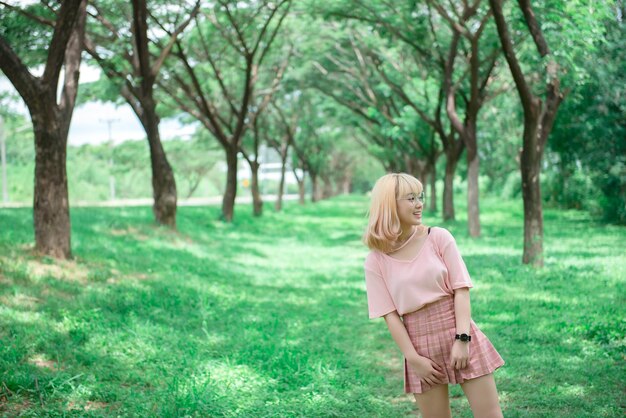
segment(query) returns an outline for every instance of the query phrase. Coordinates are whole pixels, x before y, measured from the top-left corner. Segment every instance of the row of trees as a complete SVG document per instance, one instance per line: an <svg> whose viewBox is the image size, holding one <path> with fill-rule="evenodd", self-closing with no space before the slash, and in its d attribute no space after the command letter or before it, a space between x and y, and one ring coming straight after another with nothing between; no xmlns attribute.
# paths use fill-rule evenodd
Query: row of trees
<svg viewBox="0 0 626 418"><path fill-rule="evenodd" d="M205 129L222 146L228 170L221 214L226 221L233 220L238 155L242 155L252 170L253 211L260 216L262 208L257 180L259 147L263 142L279 151L285 168L290 148L294 166L310 175L315 199L329 194L332 183L347 191L355 164L349 144L367 149L389 171L408 171L421 178L428 189L432 210L437 203L436 178L439 157L445 157L443 219L454 219L453 180L463 152L466 158L469 234L480 236L479 197L480 160L490 146L500 149L522 134L519 155L504 154L502 165L520 168L524 207L524 262L541 266L543 236L540 173L544 167L543 156L560 107L569 91L589 82L590 76L580 63L622 31L622 2L590 4L581 0L566 3L543 1L532 7L528 0L504 4L499 0L394 2L386 1L341 0L320 2L267 1L167 2L136 0L131 2L68 0L57 6L46 1L25 8L1 2L5 11L0 39L0 66L27 104L33 121L36 148L35 229L37 250L59 257L70 257L69 214L65 160L68 127L76 99L82 51L102 69L105 79L85 89L84 98L128 102L145 128L150 150L155 220L175 228L177 195L175 179L159 137L159 117L181 115ZM484 111L491 101L508 113L491 118L504 122L507 139L478 140L500 135L482 126L489 120ZM592 169L593 165L561 142L555 154ZM624 149L614 135L599 150L614 152ZM62 66L66 72L60 101L55 95ZM34 77L28 67L45 66L42 77ZM624 133L623 113L616 126L611 135ZM610 115L624 109L619 96ZM36 28L25 41L23 26ZM511 93L517 90L519 102L515 103ZM617 180L623 192L625 181Z"/></svg>

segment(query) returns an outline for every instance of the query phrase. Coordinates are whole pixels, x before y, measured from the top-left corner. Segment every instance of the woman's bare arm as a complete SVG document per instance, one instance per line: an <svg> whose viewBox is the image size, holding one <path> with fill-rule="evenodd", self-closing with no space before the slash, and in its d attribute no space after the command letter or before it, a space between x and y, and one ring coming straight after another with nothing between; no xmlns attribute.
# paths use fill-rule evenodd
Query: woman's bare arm
<svg viewBox="0 0 626 418"><path fill-rule="evenodd" d="M471 310L469 288L460 288L454 290L454 303L456 327L456 334L470 334ZM452 347L450 363L453 368L460 369L467 367L469 360L469 345L472 342L463 342L459 340L455 340Z"/></svg>
<svg viewBox="0 0 626 418"><path fill-rule="evenodd" d="M418 377L431 385L443 383L443 373L439 365L427 358L419 355L413 345L401 319L396 310L384 316L384 317L392 337L404 355L407 361L413 368Z"/></svg>
<svg viewBox="0 0 626 418"><path fill-rule="evenodd" d="M394 340L407 360L411 362L417 360L419 356L412 343L401 319L397 311L394 311L384 316L385 321Z"/></svg>
<svg viewBox="0 0 626 418"><path fill-rule="evenodd" d="M471 314L470 297L469 288L460 288L454 290L454 303L456 326L456 334L470 334L470 326Z"/></svg>

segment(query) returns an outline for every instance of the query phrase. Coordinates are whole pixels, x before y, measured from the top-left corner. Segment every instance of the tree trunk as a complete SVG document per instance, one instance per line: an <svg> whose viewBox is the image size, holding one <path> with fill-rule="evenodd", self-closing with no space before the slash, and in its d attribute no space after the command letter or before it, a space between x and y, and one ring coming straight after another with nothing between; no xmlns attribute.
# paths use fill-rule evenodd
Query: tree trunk
<svg viewBox="0 0 626 418"><path fill-rule="evenodd" d="M176 230L177 195L177 191L175 179L172 169L168 161L157 131L156 138L149 138L152 174L153 198L154 198L153 211L156 221L161 224Z"/></svg>
<svg viewBox="0 0 626 418"><path fill-rule="evenodd" d="M423 177L418 165L413 157L409 155L405 155L403 161L402 168L397 171L407 173L415 177L420 181L422 181Z"/></svg>
<svg viewBox="0 0 626 418"><path fill-rule="evenodd" d="M299 204L301 205L305 205L306 201L305 196L305 176L304 171L301 180L296 174L295 168L294 170L294 174L296 178L298 185Z"/></svg>
<svg viewBox="0 0 626 418"><path fill-rule="evenodd" d="M318 181L318 177L316 174L310 173L311 183L311 202L315 203L316 202L321 199L320 198L320 194Z"/></svg>
<svg viewBox="0 0 626 418"><path fill-rule="evenodd" d="M328 175L323 175L325 176L321 176L322 178L323 185L321 198L323 199L327 199L333 197L334 194L332 182Z"/></svg>
<svg viewBox="0 0 626 418"><path fill-rule="evenodd" d="M467 185L467 194L468 228L470 236L475 237L480 235L478 176L479 172L479 163L477 149L477 138L476 134L478 113L483 103L484 91L488 83L490 73L496 61L485 61L489 67L484 79L481 80L481 63L479 51L479 41L491 12L486 13L479 24L473 27L472 31L464 30L462 36L470 41L470 51L464 51L469 62L469 101L468 95L458 91L461 86L453 81L454 70L458 48L462 33L461 28L467 29L466 24L470 18L477 13L479 1L473 7L464 1L464 9L460 21L452 24L453 34L450 52L445 68L444 90L446 98L446 112L453 128L464 143L467 150L467 164L468 168ZM463 122L459 116L456 101L457 93L464 97L465 104L464 109L465 116Z"/></svg>
<svg viewBox="0 0 626 418"><path fill-rule="evenodd" d="M237 147L232 147L232 146L225 149L226 153L227 173L225 192L224 191L222 206L222 219L227 222L231 222L233 218L235 201L237 190L237 168L238 162L237 155L238 151Z"/></svg>
<svg viewBox="0 0 626 418"><path fill-rule="evenodd" d="M543 62L547 62L545 69L546 85L545 101L534 95L531 86L527 81L517 59L500 0L490 0L490 3L502 48L517 89L524 112L524 121L523 144L520 159L520 167L522 182L522 192L524 203L524 244L523 263L539 267L543 266L543 224L540 179L541 162L547 139L551 131L560 104L565 95L560 89L560 81L558 77L558 64L554 61L550 61L546 58L551 54L532 9L530 0L518 0L519 6Z"/></svg>
<svg viewBox="0 0 626 418"><path fill-rule="evenodd" d="M304 205L306 203L305 194L305 182L303 178L302 180L298 180L298 185L299 203L300 205Z"/></svg>
<svg viewBox="0 0 626 418"><path fill-rule="evenodd" d="M141 119L146 132L149 145L151 163L152 175L153 199L154 197L153 211L157 223L176 229L177 191L175 179L172 168L168 161L160 139L159 126L159 119L156 113L154 101L152 97L142 99L143 109L144 113Z"/></svg>
<svg viewBox="0 0 626 418"><path fill-rule="evenodd" d="M477 151L477 149L475 130L469 135L472 136L473 134L473 138L469 138L466 142L468 171L467 176L467 187L468 225L469 235L472 237L479 237L481 232L479 214L479 157Z"/></svg>
<svg viewBox="0 0 626 418"><path fill-rule="evenodd" d="M7 204L9 201L8 189L7 185L6 164L6 144L4 126L4 122L1 114L0 116L0 157L2 169L2 200L3 204Z"/></svg>
<svg viewBox="0 0 626 418"><path fill-rule="evenodd" d="M177 193L175 180L172 169L167 159L160 139L159 128L159 118L156 112L156 105L153 91L157 70L153 66L150 59L147 21L148 17L147 0L133 0L132 4L133 14L132 27L134 47L136 54L136 64L141 82L138 90L135 94L141 106L134 104L134 100L127 99L142 123L148 139L151 160L153 195L154 200L153 207L153 212L157 222L175 229L176 225Z"/></svg>
<svg viewBox="0 0 626 418"><path fill-rule="evenodd" d="M529 167L521 170L522 182L522 191L524 206L524 242L523 263L538 266L543 266L543 220L541 198L541 192L539 182L539 163L533 167Z"/></svg>
<svg viewBox="0 0 626 418"><path fill-rule="evenodd" d="M524 209L524 240L523 263L538 266L543 266L543 220L540 182L541 160L541 154L536 147L530 146L524 146L521 152L520 159L520 168L522 184L522 193ZM524 144L538 144L537 140L539 119L539 106L535 106L530 117L526 119L524 127Z"/></svg>
<svg viewBox="0 0 626 418"><path fill-rule="evenodd" d="M66 166L67 137L78 87L80 62L84 36L84 25L86 13L86 0L65 0L58 11L42 77L34 77L2 36L0 36L0 67L22 97L28 108L34 128L35 146L35 182L33 212L36 252L58 258L71 258L71 237ZM65 68L65 75L59 103L57 104L59 77L63 65Z"/></svg>
<svg viewBox="0 0 626 418"><path fill-rule="evenodd" d="M423 187L426 187L425 183L427 178L427 173L426 169L423 164L415 163L414 163L409 166L409 173L415 176L422 183Z"/></svg>
<svg viewBox="0 0 626 418"><path fill-rule="evenodd" d="M437 209L437 203L436 205L437 200L436 185L436 165L432 164L430 172L430 193L429 210L434 213Z"/></svg>
<svg viewBox="0 0 626 418"><path fill-rule="evenodd" d="M342 181L341 186L341 193L344 194L350 194L351 190L352 181L350 176L345 176Z"/></svg>
<svg viewBox="0 0 626 418"><path fill-rule="evenodd" d="M282 211L282 202L283 198L285 181L286 171L286 156L281 155L281 174L277 191L277 197L275 203L275 211Z"/></svg>
<svg viewBox="0 0 626 418"><path fill-rule="evenodd" d="M303 168L302 171L302 175L301 179L298 175L297 171L298 169L294 167L292 170L293 173L298 185L298 191L299 199L298 203L301 205L305 205L306 201L305 196L305 183L306 173Z"/></svg>
<svg viewBox="0 0 626 418"><path fill-rule="evenodd" d="M251 190L253 205L253 214L256 218L262 215L263 206L263 202L261 196L259 184L258 172L260 165L257 161L251 161L250 165L251 173Z"/></svg>
<svg viewBox="0 0 626 418"><path fill-rule="evenodd" d="M62 137L59 113L56 106L41 106L41 112L37 114L31 113L34 128L36 157L35 164L35 177L34 204L33 211L36 248L37 252L57 258L65 259L71 256L70 219L68 197L68 190L66 168L66 148L67 136Z"/></svg>
<svg viewBox="0 0 626 418"><path fill-rule="evenodd" d="M443 221L455 220L455 213L453 201L453 185L456 168L458 161L453 152L446 152L446 160L444 184L443 201Z"/></svg>

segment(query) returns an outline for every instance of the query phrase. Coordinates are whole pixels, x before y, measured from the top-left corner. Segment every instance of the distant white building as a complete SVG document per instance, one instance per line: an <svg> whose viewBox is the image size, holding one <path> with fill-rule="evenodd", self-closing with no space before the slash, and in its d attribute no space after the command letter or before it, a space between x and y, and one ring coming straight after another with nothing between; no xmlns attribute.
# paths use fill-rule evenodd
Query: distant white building
<svg viewBox="0 0 626 418"><path fill-rule="evenodd" d="M278 152L272 148L262 144L259 148L259 161L260 165L258 174L261 190L264 191L263 183L269 182L272 183L278 183L280 180L282 163ZM237 176L239 184L246 188L250 186L251 172L248 162L240 155L238 165L238 172ZM289 156L287 160L285 175L285 188L289 185L297 185L297 179L293 172L291 164L291 157ZM304 172L300 169L296 169L298 175L301 179ZM223 162L223 170L226 171L226 164Z"/></svg>

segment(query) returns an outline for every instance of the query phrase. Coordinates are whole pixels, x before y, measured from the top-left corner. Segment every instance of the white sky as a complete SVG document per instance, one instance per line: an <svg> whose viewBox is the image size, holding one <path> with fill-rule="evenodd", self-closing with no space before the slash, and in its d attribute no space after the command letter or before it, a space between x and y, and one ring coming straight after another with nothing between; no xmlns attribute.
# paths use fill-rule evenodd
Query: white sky
<svg viewBox="0 0 626 418"><path fill-rule="evenodd" d="M145 132L131 108L126 104L117 107L110 103L90 102L75 108L71 122L68 141L69 145L79 145L90 143L94 144L104 142L109 139L108 125L107 120L111 120L111 139L117 143L129 140L140 140L146 137ZM163 119L160 125L161 139L166 140L175 137L185 137L193 133L196 128L192 125L182 125L177 120ZM99 79L100 70L83 64L81 68L80 82L90 82ZM0 72L0 91L11 91L17 93L7 78ZM19 100L10 107L29 117L27 108L18 95Z"/></svg>

